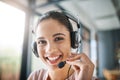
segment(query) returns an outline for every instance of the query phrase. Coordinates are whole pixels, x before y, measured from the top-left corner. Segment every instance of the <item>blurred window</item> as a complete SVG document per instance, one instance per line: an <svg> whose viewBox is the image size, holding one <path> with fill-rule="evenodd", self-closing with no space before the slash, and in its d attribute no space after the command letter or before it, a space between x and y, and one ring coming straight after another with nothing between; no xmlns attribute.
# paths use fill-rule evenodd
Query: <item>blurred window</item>
<svg viewBox="0 0 120 80"><path fill-rule="evenodd" d="M84 52L89 58L91 54L90 53L90 30L86 29L88 28L83 27L82 30L82 52Z"/></svg>
<svg viewBox="0 0 120 80"><path fill-rule="evenodd" d="M13 7L0 1L0 80L19 80L20 69L21 63L21 59L22 49L23 39L25 23L25 14L24 12Z"/></svg>

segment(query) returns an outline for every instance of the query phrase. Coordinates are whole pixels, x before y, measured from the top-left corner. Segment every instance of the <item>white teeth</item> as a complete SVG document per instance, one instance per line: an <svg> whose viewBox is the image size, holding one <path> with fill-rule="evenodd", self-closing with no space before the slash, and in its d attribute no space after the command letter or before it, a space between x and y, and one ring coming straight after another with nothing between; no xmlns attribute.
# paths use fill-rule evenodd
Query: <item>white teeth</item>
<svg viewBox="0 0 120 80"><path fill-rule="evenodd" d="M60 57L58 56L54 57L48 57L48 58L50 61L54 61Z"/></svg>

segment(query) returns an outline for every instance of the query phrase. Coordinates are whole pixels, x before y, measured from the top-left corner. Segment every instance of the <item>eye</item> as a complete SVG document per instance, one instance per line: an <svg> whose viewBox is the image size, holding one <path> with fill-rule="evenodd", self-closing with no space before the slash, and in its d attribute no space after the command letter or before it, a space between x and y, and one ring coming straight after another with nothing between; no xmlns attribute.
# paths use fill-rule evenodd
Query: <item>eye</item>
<svg viewBox="0 0 120 80"><path fill-rule="evenodd" d="M40 40L37 42L39 46L40 44L41 46L46 44L47 42L44 40Z"/></svg>
<svg viewBox="0 0 120 80"><path fill-rule="evenodd" d="M56 36L55 41L61 41L65 39L62 37L57 37Z"/></svg>

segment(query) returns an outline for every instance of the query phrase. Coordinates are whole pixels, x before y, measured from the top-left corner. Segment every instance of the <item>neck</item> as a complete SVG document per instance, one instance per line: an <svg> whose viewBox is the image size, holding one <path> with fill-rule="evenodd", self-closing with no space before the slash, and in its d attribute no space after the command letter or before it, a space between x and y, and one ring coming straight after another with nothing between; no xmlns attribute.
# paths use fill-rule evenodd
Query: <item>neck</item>
<svg viewBox="0 0 120 80"><path fill-rule="evenodd" d="M70 76L74 71L72 70L74 69L71 69L69 70L70 65L66 64L62 69L50 70L48 70L49 74L49 80L65 80L65 79L69 77L67 76ZM68 74L68 69L69 71L69 75ZM59 77L59 78L58 79L58 77Z"/></svg>

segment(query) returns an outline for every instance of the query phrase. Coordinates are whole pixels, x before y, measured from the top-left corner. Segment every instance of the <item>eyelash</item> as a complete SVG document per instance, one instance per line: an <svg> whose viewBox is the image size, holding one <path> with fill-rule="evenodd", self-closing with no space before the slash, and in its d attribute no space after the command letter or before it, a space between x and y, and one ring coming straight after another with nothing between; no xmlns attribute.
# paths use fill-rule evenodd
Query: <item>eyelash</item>
<svg viewBox="0 0 120 80"><path fill-rule="evenodd" d="M42 46L47 44L48 43L44 40L40 40L37 42L39 46L40 44ZM53 40L56 42L59 42L65 39L61 37L57 37Z"/></svg>
<svg viewBox="0 0 120 80"><path fill-rule="evenodd" d="M54 41L60 41L65 39L61 37L56 37Z"/></svg>
<svg viewBox="0 0 120 80"><path fill-rule="evenodd" d="M46 41L44 40L39 40L38 43L40 45L42 45L46 44Z"/></svg>

